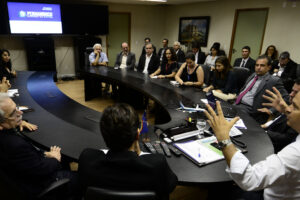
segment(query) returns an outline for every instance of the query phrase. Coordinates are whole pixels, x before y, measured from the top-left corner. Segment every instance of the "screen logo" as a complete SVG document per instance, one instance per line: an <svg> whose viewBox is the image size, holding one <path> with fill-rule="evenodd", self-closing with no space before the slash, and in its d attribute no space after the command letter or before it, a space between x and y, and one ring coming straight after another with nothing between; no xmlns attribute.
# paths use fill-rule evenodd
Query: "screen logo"
<svg viewBox="0 0 300 200"><path fill-rule="evenodd" d="M23 18L26 17L26 12L21 10L19 13L19 17Z"/></svg>

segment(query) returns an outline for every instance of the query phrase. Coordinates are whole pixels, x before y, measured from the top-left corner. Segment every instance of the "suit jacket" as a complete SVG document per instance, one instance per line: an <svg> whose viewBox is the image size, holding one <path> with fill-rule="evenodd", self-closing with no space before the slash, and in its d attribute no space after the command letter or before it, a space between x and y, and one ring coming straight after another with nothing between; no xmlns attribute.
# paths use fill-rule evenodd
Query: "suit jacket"
<svg viewBox="0 0 300 200"><path fill-rule="evenodd" d="M130 52L128 54L126 63L127 69L134 70L135 64L136 62L136 58L134 53ZM119 68L121 64L123 55L122 56L122 52L118 54L116 59L115 66L116 67L118 67Z"/></svg>
<svg viewBox="0 0 300 200"><path fill-rule="evenodd" d="M185 61L185 56L184 52L180 49L179 48L177 55L176 53L177 57L177 62L180 63L184 63Z"/></svg>
<svg viewBox="0 0 300 200"><path fill-rule="evenodd" d="M164 48L160 48L158 53L158 57L161 58L163 51L164 50L166 49ZM167 48L167 47L166 46L166 48Z"/></svg>
<svg viewBox="0 0 300 200"><path fill-rule="evenodd" d="M119 152L108 151L105 155L103 151L94 149L85 149L81 154L79 160L79 169L78 167L80 181L84 189L88 186L94 186L117 189L148 190L156 191L159 196L164 196L170 193L175 187L177 183L177 177L171 170L168 165L164 156L159 154L150 154L139 156L134 152L129 151Z"/></svg>
<svg viewBox="0 0 300 200"><path fill-rule="evenodd" d="M282 73L280 78L281 78L285 87L288 92L291 92L292 88L294 84L294 81L297 77L297 63L293 62L295 61L290 60L285 67L283 72ZM274 70L275 69L279 69L278 63L280 62L278 61L277 61L273 63L272 70L272 74Z"/></svg>
<svg viewBox="0 0 300 200"><path fill-rule="evenodd" d="M15 130L11 129L9 130L2 130L0 133L0 167L11 179L15 183L24 190L24 192L30 196L34 196L39 193L52 182L55 180L55 173L61 168L60 164L56 159L52 158L45 158L43 152L37 149L29 142L25 138L20 136Z"/></svg>
<svg viewBox="0 0 300 200"><path fill-rule="evenodd" d="M268 100L264 99L263 96L265 94L265 90L267 89L272 91L272 87L276 87L276 89L278 89L282 96L285 101L288 102L289 96L283 85L282 81L277 77L272 76L271 74L267 73L265 77L262 81L258 87L254 97L253 105L252 106L252 110L249 114L253 116L257 122L261 123L265 123L268 118L268 115L261 112L257 111L257 109L263 108L262 103L268 103ZM246 88L247 84L253 79L256 74L257 73L253 73L247 80L245 84L241 90L242 91Z"/></svg>
<svg viewBox="0 0 300 200"><path fill-rule="evenodd" d="M157 70L160 65L160 61L159 57L153 54L150 60L148 67L148 74L152 74L153 73ZM142 55L139 60L138 66L137 69L139 72L143 72L145 66L146 56L147 55Z"/></svg>
<svg viewBox="0 0 300 200"><path fill-rule="evenodd" d="M205 53L198 51L198 57L197 64L204 64L204 63L206 59Z"/></svg>
<svg viewBox="0 0 300 200"><path fill-rule="evenodd" d="M144 47L143 45L141 56L144 55L146 55L145 45ZM156 55L156 48L152 43L153 49L153 55Z"/></svg>
<svg viewBox="0 0 300 200"><path fill-rule="evenodd" d="M295 140L298 135L298 133L293 129L289 126L287 124L287 119L285 115L282 115L268 127L267 132L273 144L274 148L274 152L276 153L280 151L286 146L291 143L295 141Z"/></svg>
<svg viewBox="0 0 300 200"><path fill-rule="evenodd" d="M244 67L249 69L251 73L255 72L255 67L256 61L250 57L249 58L245 65L246 66ZM234 63L234 67L239 67L241 65L242 59L243 58L237 58Z"/></svg>

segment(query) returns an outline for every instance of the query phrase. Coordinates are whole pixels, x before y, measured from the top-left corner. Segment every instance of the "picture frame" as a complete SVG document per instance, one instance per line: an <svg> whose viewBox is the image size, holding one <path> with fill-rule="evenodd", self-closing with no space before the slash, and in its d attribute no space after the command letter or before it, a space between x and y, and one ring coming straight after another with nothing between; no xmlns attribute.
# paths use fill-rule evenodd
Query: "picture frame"
<svg viewBox="0 0 300 200"><path fill-rule="evenodd" d="M206 47L208 38L210 20L210 16L200 16L196 17L181 17L180 19L179 34L179 42L183 44L188 44L194 42L198 42L202 47Z"/></svg>

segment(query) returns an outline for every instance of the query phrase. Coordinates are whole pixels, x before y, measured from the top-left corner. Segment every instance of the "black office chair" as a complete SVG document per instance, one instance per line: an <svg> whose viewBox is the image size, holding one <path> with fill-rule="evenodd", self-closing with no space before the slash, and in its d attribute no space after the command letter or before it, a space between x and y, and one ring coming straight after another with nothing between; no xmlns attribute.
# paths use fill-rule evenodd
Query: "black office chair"
<svg viewBox="0 0 300 200"><path fill-rule="evenodd" d="M85 199L86 200L158 200L158 199L155 192L153 191L142 191L122 190L117 190L107 189L95 187L88 187L86 192Z"/></svg>
<svg viewBox="0 0 300 200"><path fill-rule="evenodd" d="M0 199L20 200L27 199L29 198L27 194L9 177L8 177L2 169L0 169ZM56 181L52 183L39 194L34 198L37 199L45 199L49 200L60 199L57 197L61 194L57 191L63 191L63 189L70 180L66 178L67 179L62 179L58 181Z"/></svg>
<svg viewBox="0 0 300 200"><path fill-rule="evenodd" d="M300 77L300 64L298 64L297 67L297 72L296 70L297 78Z"/></svg>
<svg viewBox="0 0 300 200"><path fill-rule="evenodd" d="M210 67L207 65L201 65L202 68L204 73L204 83L207 87L208 86L210 85L211 73Z"/></svg>
<svg viewBox="0 0 300 200"><path fill-rule="evenodd" d="M85 67L90 66L89 57L90 53L94 51L93 48L94 47L86 47L84 54L85 61L84 59L85 63Z"/></svg>
<svg viewBox="0 0 300 200"><path fill-rule="evenodd" d="M244 85L247 79L250 75L251 74L249 69L248 68L240 67L235 67L233 68L234 76L235 74L238 89L239 93L240 91Z"/></svg>

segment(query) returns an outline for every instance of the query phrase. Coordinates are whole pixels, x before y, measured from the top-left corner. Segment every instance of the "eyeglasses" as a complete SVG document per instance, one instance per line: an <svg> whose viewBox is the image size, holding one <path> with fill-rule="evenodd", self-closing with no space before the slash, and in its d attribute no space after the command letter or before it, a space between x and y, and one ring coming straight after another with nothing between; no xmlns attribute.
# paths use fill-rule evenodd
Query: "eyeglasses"
<svg viewBox="0 0 300 200"><path fill-rule="evenodd" d="M8 117L4 117L4 119L11 119L15 117L16 115L17 117L17 113L20 112L19 107L20 106L16 106L16 107L13 112L10 113Z"/></svg>

